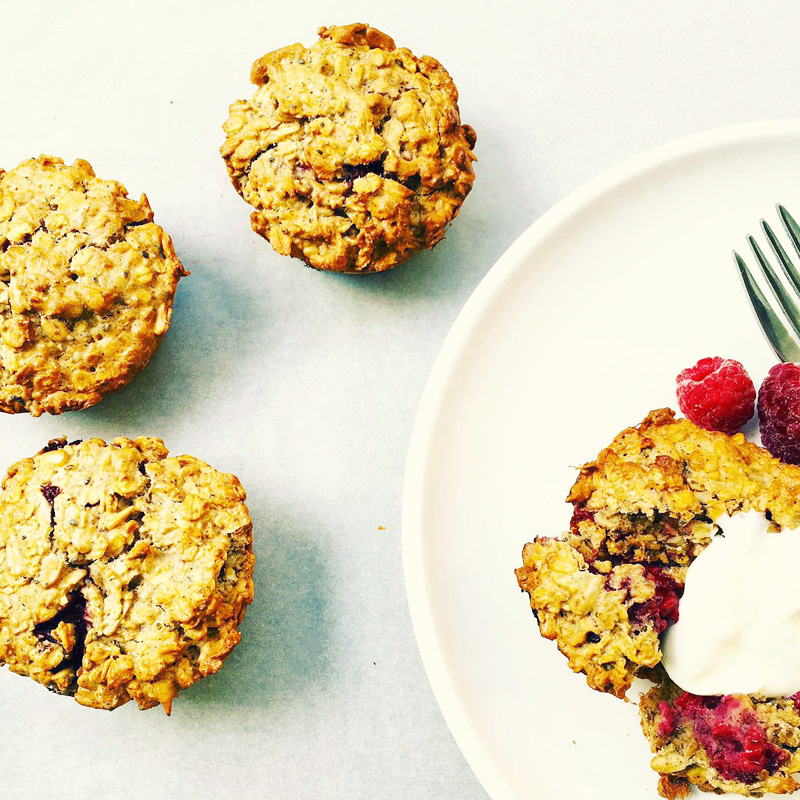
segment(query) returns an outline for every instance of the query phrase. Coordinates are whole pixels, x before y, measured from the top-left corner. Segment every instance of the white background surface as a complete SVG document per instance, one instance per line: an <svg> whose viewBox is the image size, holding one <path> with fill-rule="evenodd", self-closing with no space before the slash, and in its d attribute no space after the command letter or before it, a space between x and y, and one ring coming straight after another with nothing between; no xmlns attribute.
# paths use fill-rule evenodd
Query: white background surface
<svg viewBox="0 0 800 800"><path fill-rule="evenodd" d="M109 714L77 707L6 671L0 672L2 794L22 798L381 798L409 800L486 798L442 721L417 653L405 600L400 553L400 503L404 462L415 410L433 360L458 311L492 263L531 222L572 189L623 158L682 135L737 122L800 115L798 27L800 12L791 2L452 2L360 3L356 2L0 3L0 167L43 153L90 160L99 176L123 181L133 196L144 191L192 276L180 285L172 329L150 365L129 387L91 410L59 418L10 417L0 420L0 465L34 453L51 436L158 434L174 452L190 452L242 478L256 526L257 595L243 626L244 639L221 672L178 698L171 718L126 707ZM360 278L320 274L275 254L249 228L247 207L231 188L218 152L229 102L250 95L249 64L265 52L299 40L311 44L318 26L360 20L378 26L418 54L429 53L444 62L460 89L462 118L478 131L476 185L444 243L391 274ZM531 784L541 766L532 753Z"/></svg>

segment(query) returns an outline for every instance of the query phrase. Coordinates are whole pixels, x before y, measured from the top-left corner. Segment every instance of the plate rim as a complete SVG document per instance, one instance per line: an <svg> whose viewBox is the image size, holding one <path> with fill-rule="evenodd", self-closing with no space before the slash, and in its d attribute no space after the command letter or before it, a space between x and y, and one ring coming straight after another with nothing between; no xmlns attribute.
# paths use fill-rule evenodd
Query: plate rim
<svg viewBox="0 0 800 800"><path fill-rule="evenodd" d="M406 596L417 645L427 677L447 726L471 769L492 800L518 800L518 795L481 745L479 733L469 721L463 702L452 681L433 622L424 546L423 505L433 430L446 393L471 331L516 271L523 268L525 260L563 224L602 196L618 189L626 183L672 162L709 150L783 136L800 136L800 118L782 118L720 127L689 135L657 146L622 161L586 182L559 201L528 227L501 255L472 292L446 336L427 379L417 410L409 443L404 476L401 513L401 544Z"/></svg>

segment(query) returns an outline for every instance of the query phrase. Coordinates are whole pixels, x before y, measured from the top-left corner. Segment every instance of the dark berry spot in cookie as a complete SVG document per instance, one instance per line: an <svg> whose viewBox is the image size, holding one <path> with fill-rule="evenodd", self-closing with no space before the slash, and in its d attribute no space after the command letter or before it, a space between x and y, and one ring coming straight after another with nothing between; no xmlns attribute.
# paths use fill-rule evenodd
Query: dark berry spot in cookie
<svg viewBox="0 0 800 800"><path fill-rule="evenodd" d="M51 507L50 516L50 524L51 532L55 527L55 513L54 502L56 497L62 492L61 488L48 483L41 486L41 490L46 500Z"/></svg>
<svg viewBox="0 0 800 800"><path fill-rule="evenodd" d="M73 281L77 281L78 277L78 276L76 273L72 272L70 273L69 274L69 278Z"/></svg>
<svg viewBox="0 0 800 800"><path fill-rule="evenodd" d="M62 492L61 488L48 483L41 486L41 490L44 496L48 503L52 506L56 497Z"/></svg>
<svg viewBox="0 0 800 800"><path fill-rule="evenodd" d="M148 251L144 250L142 250L141 253L142 257L146 259L150 259L148 258L150 257Z"/></svg>
<svg viewBox="0 0 800 800"><path fill-rule="evenodd" d="M647 566L644 573L655 585L655 592L653 597L645 602L632 605L629 610L629 619L635 627L645 627L652 624L660 635L669 625L679 621L679 600L683 592L683 587L668 575L659 567Z"/></svg>
<svg viewBox="0 0 800 800"><path fill-rule="evenodd" d="M75 643L71 651L58 667L60 669L71 667L77 671L80 668L85 650L85 641L87 633L88 623L86 616L86 600L80 592L76 591L69 595L67 605L52 618L35 626L32 632L43 641L56 642L52 634L61 622L73 625Z"/></svg>
<svg viewBox="0 0 800 800"><path fill-rule="evenodd" d="M67 443L65 437L60 439L54 439L49 441L46 446L42 449L41 453L49 452L60 449L66 446Z"/></svg>
<svg viewBox="0 0 800 800"><path fill-rule="evenodd" d="M570 529L572 533L577 534L580 523L587 520L593 521L594 517L594 512L587 510L583 505L575 505L573 513L570 523Z"/></svg>
<svg viewBox="0 0 800 800"><path fill-rule="evenodd" d="M142 577L137 575L132 578L128 585L128 589L133 592L142 582Z"/></svg>
<svg viewBox="0 0 800 800"><path fill-rule="evenodd" d="M350 165L345 163L342 167L342 172L344 180L351 186L356 179L364 177L370 174L375 174L381 176L385 175L382 161L378 160L364 164Z"/></svg>
<svg viewBox="0 0 800 800"><path fill-rule="evenodd" d="M146 476L146 471L145 467L147 462L145 461L141 461L138 465L138 470L142 475Z"/></svg>
<svg viewBox="0 0 800 800"><path fill-rule="evenodd" d="M276 147L275 142L262 149L257 152L251 159L247 168L247 174L254 164L266 153Z"/></svg>
<svg viewBox="0 0 800 800"><path fill-rule="evenodd" d="M590 643L596 643L600 642L601 638L597 633L591 631L586 634L586 641Z"/></svg>

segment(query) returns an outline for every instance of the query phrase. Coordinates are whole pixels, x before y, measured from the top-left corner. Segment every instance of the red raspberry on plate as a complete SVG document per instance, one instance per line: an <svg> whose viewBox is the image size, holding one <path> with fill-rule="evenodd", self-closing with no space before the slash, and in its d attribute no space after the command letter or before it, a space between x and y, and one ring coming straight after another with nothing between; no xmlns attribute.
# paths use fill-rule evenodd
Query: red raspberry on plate
<svg viewBox="0 0 800 800"><path fill-rule="evenodd" d="M758 399L758 411L762 443L772 455L787 463L800 464L800 365L793 363L781 363L771 368L760 388Z"/></svg>
<svg viewBox="0 0 800 800"><path fill-rule="evenodd" d="M682 371L677 377L677 395L679 407L688 419L704 429L733 434L753 416L756 396L752 380L738 361L714 357L702 359L695 365Z"/></svg>

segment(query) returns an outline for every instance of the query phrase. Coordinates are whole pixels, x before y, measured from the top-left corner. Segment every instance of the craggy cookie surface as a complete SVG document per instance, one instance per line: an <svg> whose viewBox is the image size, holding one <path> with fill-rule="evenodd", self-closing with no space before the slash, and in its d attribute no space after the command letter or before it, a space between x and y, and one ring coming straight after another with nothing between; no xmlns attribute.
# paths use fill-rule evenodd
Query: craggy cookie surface
<svg viewBox="0 0 800 800"><path fill-rule="evenodd" d="M319 29L320 41L307 49L298 43L266 55L254 63L250 78L259 87L250 100L234 102L224 129L228 137L221 150L235 188L254 209L251 219L254 230L269 240L276 252L297 257L317 269L355 272L384 271L442 240L447 224L456 216L473 183L474 131L460 122L457 90L446 70L432 57L417 58L406 48L397 49L392 38L365 24Z"/></svg>
<svg viewBox="0 0 800 800"><path fill-rule="evenodd" d="M523 548L523 566L516 571L519 586L528 593L543 636L555 640L574 671L584 673L591 687L623 698L635 678L646 678L657 684L641 703L643 726L654 753L653 768L661 774L659 789L666 798L685 796L693 784L707 791L724 791L759 797L766 792L790 793L799 787L789 775L800 767L798 717L794 700L741 695L709 699L683 693L671 684L662 667L659 635L677 619L688 566L718 531L714 522L722 515L754 510L766 515L777 528L800 528L800 467L784 464L739 434L732 436L704 430L664 409L650 413L639 426L622 431L594 460L584 465L567 499L574 507L570 530L558 538L538 537Z"/></svg>
<svg viewBox="0 0 800 800"><path fill-rule="evenodd" d="M133 699L144 709L161 703L168 713L179 690L218 670L241 637L237 629L253 596L252 527L242 487L234 475L220 473L192 456L170 457L159 438L118 439L109 445L98 439L70 443L54 441L38 455L11 466L0 488L0 662L59 693L72 695L83 705L110 710Z"/></svg>
<svg viewBox="0 0 800 800"><path fill-rule="evenodd" d="M79 160L68 167L58 158L41 156L0 175L0 410L7 412L54 413L88 407L127 382L146 365L169 325L177 282L186 273L176 255L170 238L155 222L145 195L138 201L130 199L121 183L97 179L89 163Z"/></svg>

